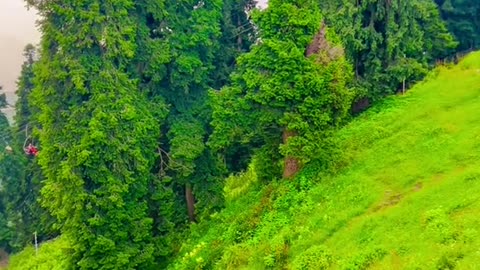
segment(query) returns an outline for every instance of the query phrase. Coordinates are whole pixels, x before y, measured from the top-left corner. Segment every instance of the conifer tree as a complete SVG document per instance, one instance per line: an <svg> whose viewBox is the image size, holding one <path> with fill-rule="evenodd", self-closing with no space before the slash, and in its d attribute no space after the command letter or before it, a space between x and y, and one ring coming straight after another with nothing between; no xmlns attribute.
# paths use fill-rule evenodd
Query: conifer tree
<svg viewBox="0 0 480 270"><path fill-rule="evenodd" d="M41 146L38 159L46 179L42 188L42 203L59 221L63 235L71 240L73 268L88 269L144 269L153 261L152 228L152 219L148 217L146 195L150 186L150 172L154 163L159 130L158 121L154 118L144 94L139 91L137 78L132 78L128 69L137 53L135 10L134 0L113 1L96 0L92 1L39 1L33 0L29 2L38 9L43 18L40 25L43 34L40 59L35 68L35 88L32 94L32 104L39 112L36 118Z"/></svg>
<svg viewBox="0 0 480 270"><path fill-rule="evenodd" d="M16 112L15 117L15 121L16 131L18 134L18 141L22 142L26 139L24 130L28 126L33 127L32 117L32 113L29 99L30 95L33 90L34 86L33 79L34 81L34 65L36 61L37 55L37 50L32 44L28 44L24 49L24 62L22 66L21 73L17 81L17 87L16 94L18 99L15 105Z"/></svg>

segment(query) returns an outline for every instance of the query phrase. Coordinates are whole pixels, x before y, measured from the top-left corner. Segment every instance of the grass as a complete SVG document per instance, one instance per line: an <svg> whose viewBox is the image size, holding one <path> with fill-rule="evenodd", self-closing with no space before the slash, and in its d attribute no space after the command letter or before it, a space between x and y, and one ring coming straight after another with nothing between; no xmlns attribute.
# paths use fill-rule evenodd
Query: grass
<svg viewBox="0 0 480 270"><path fill-rule="evenodd" d="M343 158L342 167L335 173L322 172L312 163L292 182L277 181L265 186L258 186L229 204L225 210L213 216L211 220L192 226L192 233L185 242L179 255L169 266L173 269L480 269L480 57L480 53L473 53L455 67L441 67L405 95L390 98L353 121L338 133Z"/></svg>

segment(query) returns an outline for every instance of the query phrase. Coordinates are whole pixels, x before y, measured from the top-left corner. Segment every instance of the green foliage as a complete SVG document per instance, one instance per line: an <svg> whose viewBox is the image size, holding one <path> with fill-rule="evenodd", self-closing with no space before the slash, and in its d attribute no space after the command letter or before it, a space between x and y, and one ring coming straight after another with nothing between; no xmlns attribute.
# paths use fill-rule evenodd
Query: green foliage
<svg viewBox="0 0 480 270"><path fill-rule="evenodd" d="M329 1L301 0L270 0L266 11L254 10L254 0L171 1L161 0L80 1L28 0L41 14L42 43L38 53L32 45L25 47L25 62L18 82L15 125L12 129L0 113L0 146L12 145L13 152L0 152L0 246L15 251L28 245L35 230L42 245L37 256L30 246L12 258L11 269L318 269L417 268L436 269L466 268L479 260L475 214L478 189L478 104L472 101L478 96L478 55L471 56L456 67L440 68L427 76L427 80L401 99L390 98L340 131L354 96L378 100L423 78L435 61L450 56L457 45L446 25L460 42L459 50L478 47L478 4L468 0L437 0L440 12L433 0ZM21 147L31 138L40 149L39 157L24 157ZM278 181L282 170L286 173L293 160L295 172L304 167L292 182ZM5 95L0 95L0 108L7 106ZM190 219L199 223L187 223L187 205ZM357 79L352 87L353 69Z"/></svg>
<svg viewBox="0 0 480 270"><path fill-rule="evenodd" d="M26 142L32 142L32 132L34 125L31 117L32 113L29 103L29 98L34 86L33 83L33 69L36 51L32 45L27 45L24 51L25 60L23 65L21 74L17 83L17 94L19 97L16 103L16 111L14 127L6 127L0 136L4 139L4 143L8 142L11 152L5 151L0 157L0 175L4 189L1 197L5 210L5 217L12 230L8 244L9 251L18 251L31 242L34 232L37 232L39 241L43 241L56 236L57 232L53 227L53 219L40 205L38 201L40 196L41 180L43 179L40 169L34 158L26 158L24 153L23 146Z"/></svg>
<svg viewBox="0 0 480 270"><path fill-rule="evenodd" d="M17 82L17 86L16 95L19 97L15 105L16 112L15 117L15 125L18 129L16 131L20 137L16 140L23 142L26 138L24 137L25 133L23 130L28 128L28 124L32 130L33 125L31 121L32 110L30 107L29 97L34 87L34 64L36 60L36 56L37 52L35 47L29 43L24 49L24 54L25 60L22 66L21 73Z"/></svg>
<svg viewBox="0 0 480 270"><path fill-rule="evenodd" d="M343 269L350 270L356 270L367 269L373 264L377 261L381 260L386 254L386 251L381 248L371 248L370 250L368 249L361 252L354 257L344 265L342 267Z"/></svg>
<svg viewBox="0 0 480 270"><path fill-rule="evenodd" d="M245 11L252 8L253 4L251 0L205 1L137 1L139 27L138 36L139 52L134 61L132 67L141 79L141 85L152 100L156 99L165 101L168 106L168 116L162 130L163 139L158 143L162 153L158 163L162 164L158 169L163 177L171 179L171 187L176 193L177 207L185 209L185 185L193 186L197 214L208 216L212 209L217 209L223 205L220 180L225 176L224 167L218 160L217 156L207 149L205 142L210 133L209 126L211 112L208 103L208 89L222 87L228 79L228 75L234 67L234 59L242 52L248 49L251 43L253 30ZM179 208L178 213L184 220L186 211L181 212Z"/></svg>
<svg viewBox="0 0 480 270"><path fill-rule="evenodd" d="M195 161L205 150L204 138L205 136L205 129L201 122L194 119L190 121L177 120L171 125L169 133L170 137L170 144L171 157L176 161L170 165L170 166L179 173L179 178L187 177L194 173L195 169Z"/></svg>
<svg viewBox="0 0 480 270"><path fill-rule="evenodd" d="M478 224L480 180L479 110L480 54L475 53L453 68L440 67L424 82L417 85L406 95L385 100L336 133L344 157L335 163L332 170L326 170L317 162L312 162L292 181L273 181L264 185L253 186L243 195L230 202L224 210L191 227L191 233L187 235L178 255L167 269L310 269L401 269L470 269L480 259L477 252L480 247Z"/></svg>
<svg viewBox="0 0 480 270"><path fill-rule="evenodd" d="M226 200L231 201L236 199L243 195L249 190L251 186L255 184L258 180L257 174L253 162L245 172L241 172L237 174L233 174L225 179L224 194Z"/></svg>
<svg viewBox="0 0 480 270"><path fill-rule="evenodd" d="M28 243L31 238L30 230L29 226L32 226L31 220L36 214L30 211L30 207L35 208L35 205L30 205L32 195L27 197L27 192L29 188L23 180L25 175L23 171L25 168L25 161L16 153L7 153L4 149L0 155L0 173L2 189L1 194L1 200L4 207L4 217L10 228L11 232L6 247L17 251L24 247Z"/></svg>
<svg viewBox="0 0 480 270"><path fill-rule="evenodd" d="M321 20L319 10L313 2L297 1L271 1L265 11L255 13L255 20L259 28L260 41L251 50L237 59L238 66L232 77L232 84L217 92L212 92L213 122L214 131L210 139L211 146L215 149L227 148L236 143L251 145L260 145L265 151L273 153L269 157L279 156L275 152L279 152L284 156L292 156L306 163L313 157L318 157L318 150L327 148L330 131L341 123L346 114L352 96L346 85L350 77L349 67L341 52L341 48L329 39L331 33L323 34L324 29L320 30ZM307 46L313 42L316 47L314 55L305 57ZM288 133L294 134L280 147L282 136ZM279 159L270 158L268 162L275 162Z"/></svg>
<svg viewBox="0 0 480 270"><path fill-rule="evenodd" d="M212 88L218 89L229 83L229 76L235 68L235 60L240 54L248 51L255 40L256 36L254 32L254 27L251 21L250 14L255 7L256 1L252 0L223 0L222 18L221 29L222 34L220 43L221 49L216 52L215 61L214 60L215 70L212 82Z"/></svg>
<svg viewBox="0 0 480 270"><path fill-rule="evenodd" d="M35 66L35 88L32 94L31 103L39 113L35 115L40 127L38 131L41 145L38 161L45 177L42 189L42 203L58 221L64 236L71 240L69 256L76 269L131 269L148 267L153 261L152 219L148 215L148 210L146 201L151 179L151 172L156 156L160 119L154 119L148 101L138 88L137 79L131 78L127 69L136 54L136 26L131 16L135 13L134 1L93 1L82 3L75 1L41 1L33 3L44 18L41 24L43 35L40 60Z"/></svg>
<svg viewBox="0 0 480 270"><path fill-rule="evenodd" d="M35 63L36 49L29 45L25 51L26 60L18 84L17 123L15 132L22 143L26 139L22 133L27 125L40 137L40 172L34 160L17 159L23 165L15 167L22 184L33 191L26 205L48 220L49 215L41 211L36 203L38 191L42 187L42 202L56 218L63 234L72 239L75 244L71 246L72 260L79 268L114 267L142 267L151 263L152 255L160 260L174 249L177 226L185 224L184 185L192 183L198 215L206 217L223 205L221 180L225 174L224 166L217 155L206 148L205 143L209 133L210 109L207 104L207 89L224 85L234 65L234 59L242 52L248 49L254 39L253 28L245 11L253 8L254 2L250 0L214 1L204 2L188 1L124 1L112 3L100 0L86 3L29 0L28 4L37 8L43 17L40 25L43 35L39 62ZM10 205L19 205L17 197L24 192L23 187L8 198ZM38 229L44 227L38 219L29 224Z"/></svg>
<svg viewBox="0 0 480 270"><path fill-rule="evenodd" d="M1 209L0 210L0 247L3 249L7 248L9 244L9 240L11 239L11 235L12 231L10 227L9 229L8 223L7 216L6 218L5 210L3 205L0 205Z"/></svg>
<svg viewBox="0 0 480 270"><path fill-rule="evenodd" d="M10 259L8 270L61 270L70 269L72 264L68 251L70 248L71 244L66 237L60 237L48 242L43 243L38 250L38 254L36 254L34 246L28 246L21 252L12 256Z"/></svg>
<svg viewBox="0 0 480 270"><path fill-rule="evenodd" d="M298 270L303 269L328 269L332 264L334 260L330 252L325 247L321 246L313 246L308 249L296 257L292 265L292 269Z"/></svg>
<svg viewBox="0 0 480 270"><path fill-rule="evenodd" d="M402 84L405 79L407 87L413 82L419 81L425 75L428 68L435 60L444 58L452 53L457 44L449 33L441 18L433 0L395 1L388 0L376 1L355 1L349 0L335 1L319 1L328 25L332 27L343 41L348 59L353 63L355 71L357 84L364 90L358 94L376 101L403 88Z"/></svg>
<svg viewBox="0 0 480 270"><path fill-rule="evenodd" d="M426 212L425 215L426 231L431 233L433 238L440 243L444 244L455 241L456 239L455 231L449 218L447 213L442 209L433 209Z"/></svg>
<svg viewBox="0 0 480 270"><path fill-rule="evenodd" d="M446 22L449 29L460 43L458 49L462 51L477 49L480 45L480 22L474 18L478 18L480 14L480 3L475 0L435 0L435 1L439 7L442 17Z"/></svg>
<svg viewBox="0 0 480 270"><path fill-rule="evenodd" d="M7 141L6 140L9 136L10 127L9 126L8 121L4 114L0 110L0 137L4 139L0 143L0 150L1 148L0 157L0 219L0 248L4 249L8 247L12 236L12 228L9 227L8 220L6 202L5 197L7 193L6 188L6 178L2 171L5 170L5 162Z"/></svg>

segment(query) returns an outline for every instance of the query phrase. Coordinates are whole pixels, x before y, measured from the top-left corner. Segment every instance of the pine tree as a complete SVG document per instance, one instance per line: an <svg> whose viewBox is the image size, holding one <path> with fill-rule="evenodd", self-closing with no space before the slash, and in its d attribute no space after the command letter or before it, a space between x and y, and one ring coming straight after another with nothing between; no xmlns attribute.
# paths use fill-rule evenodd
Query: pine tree
<svg viewBox="0 0 480 270"><path fill-rule="evenodd" d="M46 178L42 190L42 203L58 219L64 236L71 240L73 268L88 269L143 269L153 262L152 229L152 219L148 217L146 198L151 178L150 172L153 166L160 126L150 110L150 104L143 93L139 91L138 80L131 77L129 68L138 51L136 43L137 24L135 18L135 2L130 0L114 1L95 0L91 1L63 1L30 1L39 11L42 16L41 27L43 34L40 59L35 68L35 88L32 94L32 106L40 112L36 115L41 146L38 161Z"/></svg>
<svg viewBox="0 0 480 270"><path fill-rule="evenodd" d="M237 69L232 76L232 84L213 94L214 104L213 124L214 130L210 143L215 148L229 147L233 143L256 144L261 146L260 154L268 159L263 164L270 164L283 155L283 177L288 178L296 174L302 164L326 154L331 146L329 140L331 131L342 122L350 103L351 94L346 85L350 77L350 67L343 55L343 50L334 34L324 26L317 4L313 1L270 1L269 6L265 11L256 13L255 21L259 29L260 41L251 51L239 57ZM271 166L269 170L278 172L278 167Z"/></svg>

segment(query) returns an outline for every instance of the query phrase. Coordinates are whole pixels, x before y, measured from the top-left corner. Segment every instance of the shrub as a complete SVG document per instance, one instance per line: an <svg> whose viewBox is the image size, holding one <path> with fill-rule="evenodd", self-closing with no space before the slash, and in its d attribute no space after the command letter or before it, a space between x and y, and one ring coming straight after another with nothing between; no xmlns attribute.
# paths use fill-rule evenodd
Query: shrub
<svg viewBox="0 0 480 270"><path fill-rule="evenodd" d="M228 202L236 199L247 192L252 185L257 182L258 178L254 166L250 165L247 170L247 171L239 173L235 175L231 175L227 178L225 182L224 193L225 198Z"/></svg>
<svg viewBox="0 0 480 270"><path fill-rule="evenodd" d="M304 252L299 255L293 262L292 269L294 270L315 269L319 270L324 269L328 269L332 264L334 260L332 254L327 250L325 246L319 245L311 247Z"/></svg>

